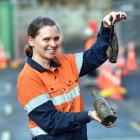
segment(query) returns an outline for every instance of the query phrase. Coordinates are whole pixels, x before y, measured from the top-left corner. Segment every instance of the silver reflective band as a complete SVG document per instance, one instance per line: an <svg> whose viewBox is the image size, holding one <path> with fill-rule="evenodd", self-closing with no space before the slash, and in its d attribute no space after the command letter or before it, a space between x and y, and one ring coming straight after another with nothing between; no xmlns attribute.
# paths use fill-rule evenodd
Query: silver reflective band
<svg viewBox="0 0 140 140"><path fill-rule="evenodd" d="M48 134L39 127L34 127L36 128L30 128L30 132L33 137L40 135L43 135Z"/></svg>
<svg viewBox="0 0 140 140"><path fill-rule="evenodd" d="M54 105L62 105L60 104L65 103L71 101L76 97L80 95L80 91L79 86L78 84L76 87L67 93L65 93L61 95L57 96L53 98L52 98L46 93L36 97L36 98L33 99L25 105L24 109L28 112L28 114L34 109L39 106L47 102L48 101L52 101Z"/></svg>
<svg viewBox="0 0 140 140"><path fill-rule="evenodd" d="M76 97L80 95L79 86L77 86L69 92L67 93L65 93L61 95L57 96L52 99L53 104L55 105L59 105L63 103L68 102L72 100Z"/></svg>
<svg viewBox="0 0 140 140"><path fill-rule="evenodd" d="M46 93L44 94L43 94L39 96L38 96L35 98L34 98L29 102L25 105L24 109L29 113L34 109L39 106L48 101L51 100L49 95Z"/></svg>
<svg viewBox="0 0 140 140"><path fill-rule="evenodd" d="M83 61L83 53L75 53L75 56L77 68L79 73L80 73Z"/></svg>

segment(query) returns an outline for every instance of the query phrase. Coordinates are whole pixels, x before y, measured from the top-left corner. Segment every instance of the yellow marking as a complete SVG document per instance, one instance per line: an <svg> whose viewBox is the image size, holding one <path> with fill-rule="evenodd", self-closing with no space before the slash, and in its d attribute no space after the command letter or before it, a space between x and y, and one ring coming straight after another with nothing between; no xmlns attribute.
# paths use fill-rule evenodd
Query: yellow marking
<svg viewBox="0 0 140 140"><path fill-rule="evenodd" d="M131 123L131 127L138 131L140 134L140 122L132 121Z"/></svg>

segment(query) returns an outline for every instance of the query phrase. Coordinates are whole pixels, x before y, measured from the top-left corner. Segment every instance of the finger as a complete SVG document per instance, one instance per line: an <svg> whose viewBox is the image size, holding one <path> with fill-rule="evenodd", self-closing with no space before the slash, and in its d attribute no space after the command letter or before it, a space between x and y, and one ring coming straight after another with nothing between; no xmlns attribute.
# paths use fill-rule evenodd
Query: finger
<svg viewBox="0 0 140 140"><path fill-rule="evenodd" d="M120 21L122 17L122 12L117 12L115 15L114 23L116 23Z"/></svg>
<svg viewBox="0 0 140 140"><path fill-rule="evenodd" d="M112 12L111 17L112 15L113 20L112 18L112 23L114 24L116 20L116 13L114 12Z"/></svg>
<svg viewBox="0 0 140 140"><path fill-rule="evenodd" d="M117 15L117 19L126 19L126 13L122 12L118 12Z"/></svg>
<svg viewBox="0 0 140 140"><path fill-rule="evenodd" d="M113 22L116 23L122 20L122 19L126 19L126 14L123 12L117 12L116 16L116 20Z"/></svg>
<svg viewBox="0 0 140 140"><path fill-rule="evenodd" d="M121 15L119 12L116 16L116 19L119 19Z"/></svg>
<svg viewBox="0 0 140 140"><path fill-rule="evenodd" d="M110 26L112 21L113 21L113 17L110 15L108 15L104 20L105 23L109 26Z"/></svg>
<svg viewBox="0 0 140 140"><path fill-rule="evenodd" d="M101 120L95 111L93 115L94 120L95 120L100 123L101 123Z"/></svg>
<svg viewBox="0 0 140 140"><path fill-rule="evenodd" d="M122 14L122 12L117 12L116 14L116 18L119 19L121 18Z"/></svg>
<svg viewBox="0 0 140 140"><path fill-rule="evenodd" d="M101 123L101 119L98 118L98 116L95 120L100 123Z"/></svg>
<svg viewBox="0 0 140 140"><path fill-rule="evenodd" d="M110 24L113 23L113 16L114 12L112 12L106 16L105 17L103 21L104 21L104 24L105 22L108 26L112 25Z"/></svg>
<svg viewBox="0 0 140 140"><path fill-rule="evenodd" d="M123 19L126 19L127 17L126 13L122 12L122 15Z"/></svg>

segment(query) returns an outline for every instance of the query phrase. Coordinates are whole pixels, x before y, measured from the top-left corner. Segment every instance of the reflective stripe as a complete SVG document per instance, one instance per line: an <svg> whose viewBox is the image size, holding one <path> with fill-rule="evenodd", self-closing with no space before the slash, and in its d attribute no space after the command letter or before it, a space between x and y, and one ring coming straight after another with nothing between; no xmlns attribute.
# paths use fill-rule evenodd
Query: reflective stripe
<svg viewBox="0 0 140 140"><path fill-rule="evenodd" d="M77 86L69 92L55 97L52 99L53 104L55 105L59 105L63 103L68 102L72 100L76 97L80 95L79 86Z"/></svg>
<svg viewBox="0 0 140 140"><path fill-rule="evenodd" d="M79 74L82 66L83 60L83 53L75 53L76 64L78 69Z"/></svg>
<svg viewBox="0 0 140 140"><path fill-rule="evenodd" d="M48 134L39 127L34 127L36 128L30 128L30 132L33 137L40 135L43 135Z"/></svg>
<svg viewBox="0 0 140 140"><path fill-rule="evenodd" d="M60 105L60 104L68 102L72 100L76 97L80 95L80 92L78 84L76 87L67 93L65 93L61 95L54 97L55 98L50 98L50 96L46 93L47 94L43 94L39 96L38 96L30 101L30 102L27 103L24 108L28 113L29 114L32 110L41 105L44 103L45 103L50 100L52 101L54 105Z"/></svg>
<svg viewBox="0 0 140 140"><path fill-rule="evenodd" d="M39 96L38 96L35 98L34 98L29 102L25 105L24 109L29 113L34 109L39 106L48 101L51 100L49 95L46 93L44 94L43 94Z"/></svg>
<svg viewBox="0 0 140 140"><path fill-rule="evenodd" d="M39 127L38 126L34 128L31 128L29 129L32 136L35 137L41 135L47 135L49 133L47 133ZM73 130L78 129L80 126L75 127L77 128L70 129Z"/></svg>

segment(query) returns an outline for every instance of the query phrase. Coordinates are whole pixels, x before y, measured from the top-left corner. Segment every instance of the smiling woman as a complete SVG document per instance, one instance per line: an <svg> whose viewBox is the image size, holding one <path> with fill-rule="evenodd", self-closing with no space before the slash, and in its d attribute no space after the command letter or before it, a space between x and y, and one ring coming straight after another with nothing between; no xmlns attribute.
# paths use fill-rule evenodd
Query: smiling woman
<svg viewBox="0 0 140 140"><path fill-rule="evenodd" d="M29 129L32 135L33 140L87 140L87 133L86 124L92 120L95 120L100 123L101 121L97 115L96 111L84 111L83 103L79 87L79 78L84 75L95 69L107 60L106 51L109 45L109 41L110 29L109 22L110 16L113 16L113 20L120 21L115 19L118 17L121 21L123 13L119 12L120 16L117 16L118 12L114 13L108 15L104 19L98 35L96 43L91 48L84 52L72 54L64 54L58 53L59 47L61 46L62 40L60 32L58 27L52 19L44 17L38 17L31 22L28 29L28 46L26 46L25 52L27 56L27 61L24 66L23 70L19 74L17 82L17 91L18 99L20 103L28 114L29 122Z"/></svg>
<svg viewBox="0 0 140 140"><path fill-rule="evenodd" d="M59 47L59 36L60 34L58 26L55 23L55 22L48 18L44 18L38 17L29 25L28 32L28 40L29 44L25 51L27 55L28 56L32 56L32 59L35 61L41 63L39 64L46 68L50 68L50 61L56 54ZM37 25L37 24L34 23L38 22L38 25L39 26L34 26Z"/></svg>

